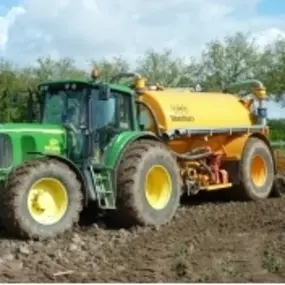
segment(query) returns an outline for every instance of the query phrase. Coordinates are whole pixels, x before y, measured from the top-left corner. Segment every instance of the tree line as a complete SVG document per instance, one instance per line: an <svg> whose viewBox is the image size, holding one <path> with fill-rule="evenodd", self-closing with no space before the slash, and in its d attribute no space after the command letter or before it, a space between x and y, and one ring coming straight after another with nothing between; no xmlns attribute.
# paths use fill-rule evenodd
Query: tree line
<svg viewBox="0 0 285 285"><path fill-rule="evenodd" d="M221 40L212 40L205 45L198 57L177 57L172 50L166 50L159 52L149 49L137 59L133 68L127 59L119 56L108 59L89 60L89 70L84 70L76 65L76 61L70 58L55 60L50 57L39 58L29 66L18 67L16 63L8 61L4 58L0 59L0 96L8 88L11 94L18 94L17 105L12 105L10 96L2 97L0 104L1 121L20 121L24 118L26 110L25 102L28 94L22 91L35 88L37 84L43 81L57 79L85 79L90 77L90 69L95 66L100 70L100 78L104 81L108 81L115 74L120 72L135 71L146 77L151 82L171 87L193 87L198 84L206 91L220 91L229 84L246 79L259 79L266 85L268 94L278 103L285 106L285 100L283 96L285 89L285 39L279 38L262 49L256 43L255 39L248 34L238 32ZM269 120L272 127L272 139L277 140L285 140L283 133L284 120Z"/></svg>

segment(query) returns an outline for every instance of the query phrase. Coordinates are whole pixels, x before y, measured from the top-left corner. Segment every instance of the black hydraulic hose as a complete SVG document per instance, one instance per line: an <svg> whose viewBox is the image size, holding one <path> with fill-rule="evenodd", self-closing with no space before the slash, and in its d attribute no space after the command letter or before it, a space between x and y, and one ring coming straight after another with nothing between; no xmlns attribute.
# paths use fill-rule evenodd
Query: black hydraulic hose
<svg viewBox="0 0 285 285"><path fill-rule="evenodd" d="M211 168L203 161L201 159L199 162L205 169L209 174L212 174Z"/></svg>
<svg viewBox="0 0 285 285"><path fill-rule="evenodd" d="M199 147L189 152L191 153L185 154L180 154L173 151L172 151L174 155L175 155L179 158L185 160L198 160L199 162L205 169L209 174L212 174L212 172L210 168L202 159L204 159L214 154L213 153L211 150L208 150L202 153L196 154L190 154L194 152L196 152L203 149L203 147Z"/></svg>
<svg viewBox="0 0 285 285"><path fill-rule="evenodd" d="M129 72L124 72L117 74L112 77L110 81L112 83L118 79L125 77L127 78L132 77L142 78L141 77L141 75L137 73Z"/></svg>
<svg viewBox="0 0 285 285"><path fill-rule="evenodd" d="M182 154L175 152L172 150L171 150L174 155L181 159L188 160L200 160L208 157L212 155L213 153L211 150L204 147L198 147L194 149L187 153Z"/></svg>
<svg viewBox="0 0 285 285"><path fill-rule="evenodd" d="M190 153L183 154L177 153L173 151L171 151L174 155L181 159L186 160L197 160L209 157L210 156L213 154L212 151L208 150L210 151L203 152L205 153L195 154L188 154Z"/></svg>

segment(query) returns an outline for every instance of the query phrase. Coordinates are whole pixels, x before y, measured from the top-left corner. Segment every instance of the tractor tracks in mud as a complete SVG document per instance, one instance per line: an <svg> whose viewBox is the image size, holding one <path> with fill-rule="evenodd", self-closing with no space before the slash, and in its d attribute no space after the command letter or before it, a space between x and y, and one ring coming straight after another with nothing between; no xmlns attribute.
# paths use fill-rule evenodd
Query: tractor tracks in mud
<svg viewBox="0 0 285 285"><path fill-rule="evenodd" d="M190 282L200 281L204 282L215 281L282 281L285 277L285 199L272 199L259 202L234 202L202 199L195 202L184 201L174 220L158 229L149 228L113 229L97 225L78 227L56 239L47 241L17 241L4 236L4 231L0 242L0 282L107 282L112 281L119 282L137 282L141 281L150 282L170 281Z"/></svg>

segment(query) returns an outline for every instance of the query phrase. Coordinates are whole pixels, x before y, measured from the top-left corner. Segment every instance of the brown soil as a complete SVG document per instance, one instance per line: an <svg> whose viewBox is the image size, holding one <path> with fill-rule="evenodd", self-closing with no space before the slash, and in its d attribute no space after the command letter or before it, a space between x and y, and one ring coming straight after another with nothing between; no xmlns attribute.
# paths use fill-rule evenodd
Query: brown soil
<svg viewBox="0 0 285 285"><path fill-rule="evenodd" d="M158 229L144 228L112 230L101 227L95 224L91 226L78 228L56 239L43 242L32 241L24 242L10 239L1 234L0 247L0 282L149 282L238 282L242 281L263 282L281 282L285 280L285 199L269 199L260 203L218 202L184 203L174 220L169 224Z"/></svg>

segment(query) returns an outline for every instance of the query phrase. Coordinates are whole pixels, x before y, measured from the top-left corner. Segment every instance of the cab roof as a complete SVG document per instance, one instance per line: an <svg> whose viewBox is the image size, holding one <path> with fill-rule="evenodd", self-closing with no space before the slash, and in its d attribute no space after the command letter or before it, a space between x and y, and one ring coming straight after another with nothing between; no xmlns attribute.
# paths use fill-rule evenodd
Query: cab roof
<svg viewBox="0 0 285 285"><path fill-rule="evenodd" d="M72 83L84 85L89 85L90 87L95 86L99 83L106 83L104 82L88 80L66 79L68 80L52 80L43 82L38 85L38 86L47 85L62 85L70 83ZM124 85L118 84L111 84L107 83L111 88L111 89L115 91L127 93L131 95L135 94L134 93L134 91L130 88Z"/></svg>

